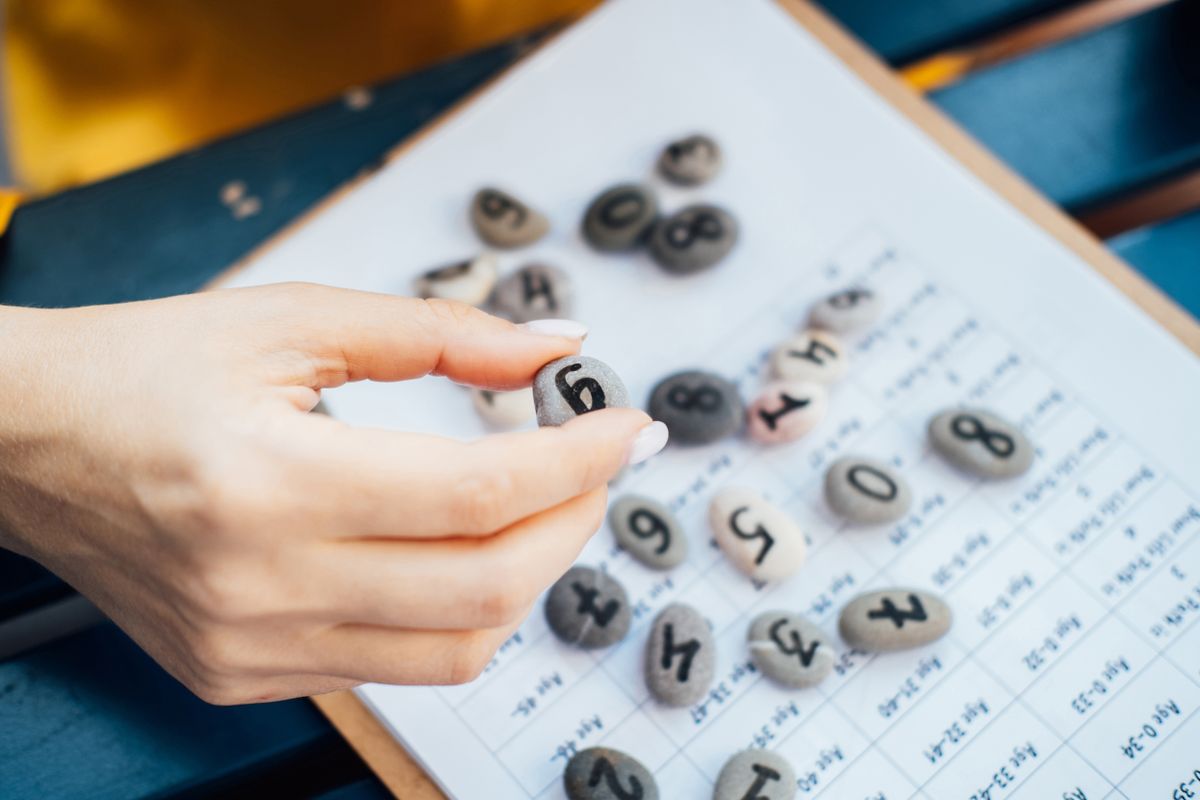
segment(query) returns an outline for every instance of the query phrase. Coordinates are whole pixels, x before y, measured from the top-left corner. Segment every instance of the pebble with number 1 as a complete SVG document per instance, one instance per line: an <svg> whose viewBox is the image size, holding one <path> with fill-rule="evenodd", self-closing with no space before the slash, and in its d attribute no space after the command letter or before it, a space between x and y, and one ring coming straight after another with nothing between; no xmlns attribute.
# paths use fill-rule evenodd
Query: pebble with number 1
<svg viewBox="0 0 1200 800"><path fill-rule="evenodd" d="M612 369L598 359L576 355L558 359L543 366L536 375L533 384L534 402L539 426L560 426L582 414L611 407L629 407L629 397L625 385Z"/></svg>

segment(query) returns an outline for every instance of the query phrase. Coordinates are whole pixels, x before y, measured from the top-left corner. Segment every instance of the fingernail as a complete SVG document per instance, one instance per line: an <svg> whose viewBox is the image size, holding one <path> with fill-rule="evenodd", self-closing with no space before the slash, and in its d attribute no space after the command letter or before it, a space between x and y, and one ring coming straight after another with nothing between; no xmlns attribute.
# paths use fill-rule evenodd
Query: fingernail
<svg viewBox="0 0 1200 800"><path fill-rule="evenodd" d="M586 326L576 321L565 319L540 319L524 323L518 326L526 332L539 335L556 336L582 340L586 338L588 331Z"/></svg>
<svg viewBox="0 0 1200 800"><path fill-rule="evenodd" d="M661 451L668 441L669 433L667 426L662 421L654 421L640 430L632 442L626 462L630 465L637 464L647 460Z"/></svg>

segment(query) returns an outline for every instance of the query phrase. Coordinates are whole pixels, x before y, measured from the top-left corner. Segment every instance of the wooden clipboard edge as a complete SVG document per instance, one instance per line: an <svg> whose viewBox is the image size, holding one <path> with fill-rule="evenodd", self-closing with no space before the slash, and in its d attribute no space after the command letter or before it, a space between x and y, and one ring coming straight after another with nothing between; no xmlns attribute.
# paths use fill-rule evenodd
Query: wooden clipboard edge
<svg viewBox="0 0 1200 800"><path fill-rule="evenodd" d="M1200 324L1087 231L1007 167L922 96L914 91L837 23L807 0L775 0L788 14L824 44L863 81L946 150L977 177L1062 244L1069 248L1196 354L1200 356ZM312 697L315 704L394 795L405 800L445 800L445 795L375 716L350 690ZM299 229L358 186L366 175L353 179L226 270L204 288L216 288L291 233ZM389 152L382 163L396 159L506 77L511 65L452 106L449 110ZM530 50L535 51L559 36L556 32Z"/></svg>

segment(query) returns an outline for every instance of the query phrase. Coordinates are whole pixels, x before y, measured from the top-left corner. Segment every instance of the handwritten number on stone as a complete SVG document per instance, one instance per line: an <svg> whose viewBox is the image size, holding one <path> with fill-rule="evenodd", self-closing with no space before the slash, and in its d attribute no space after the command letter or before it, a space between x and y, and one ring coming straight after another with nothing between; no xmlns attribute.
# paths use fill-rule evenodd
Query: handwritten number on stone
<svg viewBox="0 0 1200 800"><path fill-rule="evenodd" d="M703 385L693 389L680 385L675 385L668 391L666 400L674 408L685 411L698 410L702 412L713 412L719 410L723 404L723 398L719 390L711 386Z"/></svg>
<svg viewBox="0 0 1200 800"><path fill-rule="evenodd" d="M711 145L706 140L695 138L688 139L675 142L669 145L667 149L669 155L672 161L677 162L690 155L699 149L705 150L706 156L711 157Z"/></svg>
<svg viewBox="0 0 1200 800"><path fill-rule="evenodd" d="M767 425L770 430L775 430L779 419L784 416L796 410L803 409L811 403L811 399L807 398L799 399L794 398L784 393L780 393L780 398L783 403L782 407L775 411L769 411L765 409L760 409L758 413L760 417Z"/></svg>
<svg viewBox="0 0 1200 800"><path fill-rule="evenodd" d="M815 640L805 649L799 632L793 629L789 631L791 640L790 644L783 641L780 630L787 624L787 617L781 617L770 626L769 633L771 639L783 654L796 654L803 667L809 667L820 645L819 641Z"/></svg>
<svg viewBox="0 0 1200 800"><path fill-rule="evenodd" d="M578 582L572 582L571 587L580 600L575 613L590 615L599 627L606 627L619 610L619 600L611 599L601 608L596 606L596 599L600 593L598 589L587 587Z"/></svg>
<svg viewBox="0 0 1200 800"><path fill-rule="evenodd" d="M538 298L544 298L546 310L555 311L558 307L551 282L546 275L526 271L521 273L521 279L524 301L527 306L532 306L534 301Z"/></svg>
<svg viewBox="0 0 1200 800"><path fill-rule="evenodd" d="M782 777L779 772L768 766L756 763L751 766L755 774L755 779L753 783L742 797L741 800L769 800L769 798L759 794L769 781L779 781Z"/></svg>
<svg viewBox="0 0 1200 800"><path fill-rule="evenodd" d="M697 239L718 240L724 233L724 228L719 218L707 211L700 211L689 218L683 217L677 218L668 223L664 233L666 242L673 248L683 250L691 247Z"/></svg>
<svg viewBox="0 0 1200 800"><path fill-rule="evenodd" d="M594 763L587 785L592 788L597 787L603 779L609 792L618 800L642 800L644 792L642 785L636 776L629 776L629 789L624 788L621 784L615 769L610 761L605 758L599 758Z"/></svg>
<svg viewBox="0 0 1200 800"><path fill-rule="evenodd" d="M605 395L600 383L593 377L581 377L572 384L567 382L566 377L568 373L582 369L582 364L577 363L566 366L559 370L555 376L555 384L560 394L566 401L576 415L606 408ZM583 395L586 391L591 405L584 402Z"/></svg>
<svg viewBox="0 0 1200 800"><path fill-rule="evenodd" d="M729 525L733 533L740 538L747 540L762 539L763 543L754 562L756 566L761 564L774 543L774 539L761 524L756 526L753 531L745 531L739 525L738 520L741 515L749 510L749 506L742 506L735 510L729 518Z"/></svg>
<svg viewBox="0 0 1200 800"><path fill-rule="evenodd" d="M443 267L437 268L426 273L423 277L428 280L437 281L449 280L467 274L471 266L472 261L464 261L459 263Z"/></svg>
<svg viewBox="0 0 1200 800"><path fill-rule="evenodd" d="M902 628L906 620L917 622L927 621L927 615L919 598L914 594L909 593L908 598L910 609L906 611L898 609L890 598L883 598L880 609L869 610L867 614L868 619L890 619L897 629Z"/></svg>
<svg viewBox="0 0 1200 800"><path fill-rule="evenodd" d="M870 291L861 289L848 289L837 293L829 297L828 302L830 306L836 309L841 310L852 308L856 306L864 300L869 299L872 295Z"/></svg>
<svg viewBox="0 0 1200 800"><path fill-rule="evenodd" d="M633 511L628 518L628 524L633 534L642 539L648 539L654 537L661 537L661 543L656 547L654 554L660 555L666 552L670 545L670 535L669 528L662 519L652 512L646 509L639 508Z"/></svg>
<svg viewBox="0 0 1200 800"><path fill-rule="evenodd" d="M671 670L676 654L681 657L680 663L676 672L676 680L680 683L686 683L689 679L692 662L701 647L700 641L696 639L691 639L677 646L674 642L674 626L670 623L666 623L663 629L663 653L660 661L662 670Z"/></svg>
<svg viewBox="0 0 1200 800"><path fill-rule="evenodd" d="M1015 443L1012 437L1000 431L987 428L979 418L970 414L959 414L952 419L950 427L953 434L963 441L973 441L977 440L995 457L1005 459L1011 457L1015 450Z"/></svg>
<svg viewBox="0 0 1200 800"><path fill-rule="evenodd" d="M638 220L643 215L645 208L645 198L639 193L632 191L626 191L613 196L607 200L599 211L599 219L605 226L615 229L623 228Z"/></svg>
<svg viewBox="0 0 1200 800"><path fill-rule="evenodd" d="M525 222L527 214L523 206L496 192L485 191L480 199L480 208L483 214L490 219L499 220L509 213L513 214L512 228L517 228Z"/></svg>
<svg viewBox="0 0 1200 800"><path fill-rule="evenodd" d="M814 339L809 341L808 347L804 351L796 350L788 350L787 354L791 357L808 360L822 366L826 363L825 358L832 360L836 359L837 355L835 351L827 345ZM824 354L823 359L819 353Z"/></svg>
<svg viewBox="0 0 1200 800"><path fill-rule="evenodd" d="M881 471L865 464L855 464L847 473L847 480L858 491L867 496L880 501L887 502L895 499L898 492L898 487L890 477ZM863 475L871 477L871 482L864 482ZM877 482L882 483L881 488Z"/></svg>

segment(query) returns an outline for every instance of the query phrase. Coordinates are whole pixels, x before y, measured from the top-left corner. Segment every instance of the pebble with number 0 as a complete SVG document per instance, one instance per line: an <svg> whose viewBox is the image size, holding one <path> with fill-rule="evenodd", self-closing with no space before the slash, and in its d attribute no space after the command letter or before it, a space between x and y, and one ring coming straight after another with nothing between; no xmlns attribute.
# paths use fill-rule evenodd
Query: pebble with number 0
<svg viewBox="0 0 1200 800"><path fill-rule="evenodd" d="M585 214L582 227L584 237L593 248L603 252L630 250L642 243L657 217L658 205L654 194L648 187L636 184L621 184L608 189L593 200Z"/></svg>
<svg viewBox="0 0 1200 800"><path fill-rule="evenodd" d="M577 355L557 359L542 367L535 376L533 390L537 419L540 426L552 426L561 425L582 414L611 407L629 407L628 393L623 383L612 369L598 359Z"/></svg>
<svg viewBox="0 0 1200 800"><path fill-rule="evenodd" d="M616 500L609 509L608 520L618 544L635 559L653 569L665 570L676 566L683 561L687 552L687 543L681 526L673 513L663 504L651 498L638 495L626 495Z"/></svg>
<svg viewBox="0 0 1200 800"><path fill-rule="evenodd" d="M804 534L798 523L785 512L769 502L757 491L740 487L725 487L715 494L709 505L709 520L717 545L739 570L755 579L766 581L783 579L795 573L805 562L807 546Z"/></svg>
<svg viewBox="0 0 1200 800"><path fill-rule="evenodd" d="M810 432L826 415L828 408L828 391L822 384L804 381L777 381L766 385L748 409L748 432L754 440L765 443L778 443L796 440Z"/></svg>
<svg viewBox="0 0 1200 800"><path fill-rule="evenodd" d="M981 409L953 408L939 413L930 421L928 430L932 447L941 455L960 469L984 478L997 479L1016 477L1026 472L1032 465L1034 458L1034 447L1018 428L995 414Z"/></svg>
<svg viewBox="0 0 1200 800"><path fill-rule="evenodd" d="M473 305L480 305L486 301L494 288L497 277L497 260L494 255L486 253L472 259L433 269L422 274L414 282L414 290L420 298L434 298L457 301Z"/></svg>
<svg viewBox="0 0 1200 800"><path fill-rule="evenodd" d="M805 688L817 685L831 673L835 659L833 649L824 633L815 625L799 614L785 611L765 611L754 618L747 633L748 648L755 663L763 673L781 685L791 688Z"/></svg>
<svg viewBox="0 0 1200 800"><path fill-rule="evenodd" d="M626 593L620 583L602 571L587 566L575 566L566 572L551 588L547 595L544 610L547 623L555 636L565 643L588 649L608 647L623 639L630 627L632 617Z"/></svg>
<svg viewBox="0 0 1200 800"><path fill-rule="evenodd" d="M868 289L857 287L851 287L834 293L819 301L810 312L809 323L813 327L838 333L848 333L868 327L880 316L881 304L876 294Z"/></svg>
<svg viewBox="0 0 1200 800"><path fill-rule="evenodd" d="M897 521L907 514L912 502L912 493L907 483L892 466L878 460L855 456L847 456L832 462L826 473L824 487L826 500L830 508L852 522L866 524L879 524Z"/></svg>
<svg viewBox="0 0 1200 800"><path fill-rule="evenodd" d="M660 795L654 778L647 768L630 755L616 749L601 747L592 747L577 752L568 762L563 775L564 789L568 800L659 800Z"/></svg>
<svg viewBox="0 0 1200 800"><path fill-rule="evenodd" d="M549 229L549 221L545 216L511 195L498 189L488 187L477 192L471 204L470 219L478 235L487 243L500 248L514 248L531 244L541 238Z"/></svg>
<svg viewBox="0 0 1200 800"><path fill-rule="evenodd" d="M655 225L649 240L649 250L656 263L666 271L678 274L689 274L709 268L725 257L736 244L738 237L738 224L728 211L713 205L702 204L685 207Z"/></svg>
<svg viewBox="0 0 1200 800"><path fill-rule="evenodd" d="M644 667L647 687L652 695L662 704L674 707L689 706L703 698L712 684L716 667L716 649L715 640L706 619L693 607L680 603L674 603L664 608L654 620L646 647Z"/></svg>
<svg viewBox="0 0 1200 800"><path fill-rule="evenodd" d="M868 652L887 652L915 648L938 640L949 630L952 620L951 610L941 599L927 592L914 589L893 588L862 594L851 600L842 610L839 617L839 631L844 641L852 647Z"/></svg>
<svg viewBox="0 0 1200 800"><path fill-rule="evenodd" d="M688 370L670 375L659 382L651 392L647 410L652 418L663 421L671 432L672 439L678 443L692 445L707 444L738 433L745 424L745 407L734 384L717 374L701 370Z"/></svg>
<svg viewBox="0 0 1200 800"><path fill-rule="evenodd" d="M684 186L695 186L711 180L720 169L722 161L721 151L715 140L705 134L694 134L672 142L665 147L658 161L658 168L662 176L673 183Z"/></svg>
<svg viewBox="0 0 1200 800"><path fill-rule="evenodd" d="M728 760L718 776L713 795L713 800L793 800L797 790L797 780L794 770L786 758L774 751L763 749L749 749L737 753Z"/></svg>
<svg viewBox="0 0 1200 800"><path fill-rule="evenodd" d="M495 287L490 302L491 308L498 315L518 323L547 318L569 318L573 308L573 291L571 279L564 271L548 265L535 263L524 266L502 279Z"/></svg>
<svg viewBox="0 0 1200 800"><path fill-rule="evenodd" d="M807 381L825 384L833 384L840 380L846 372L847 360L843 347L836 337L826 331L811 329L784 342L773 351L771 358L772 373L777 379Z"/></svg>

